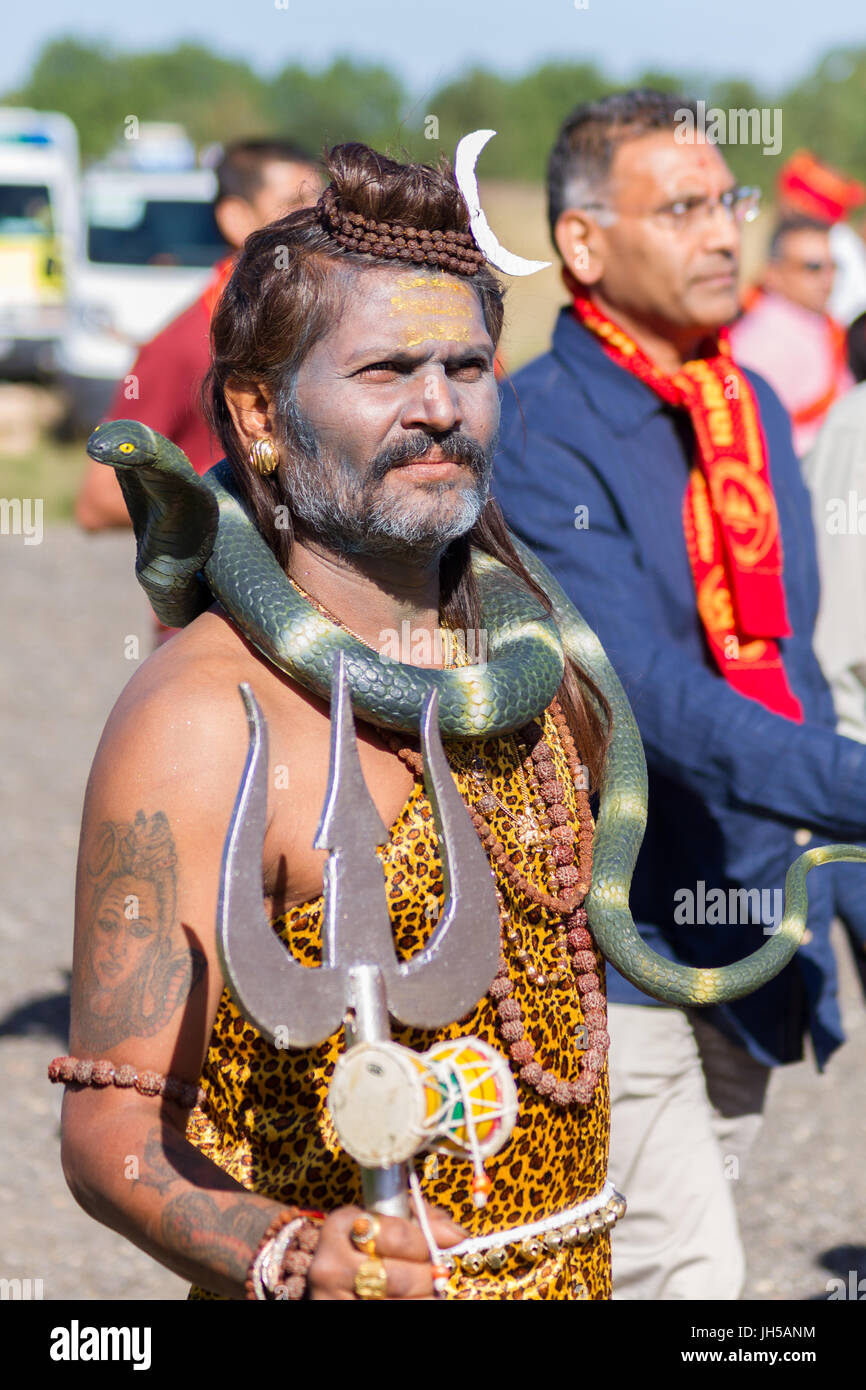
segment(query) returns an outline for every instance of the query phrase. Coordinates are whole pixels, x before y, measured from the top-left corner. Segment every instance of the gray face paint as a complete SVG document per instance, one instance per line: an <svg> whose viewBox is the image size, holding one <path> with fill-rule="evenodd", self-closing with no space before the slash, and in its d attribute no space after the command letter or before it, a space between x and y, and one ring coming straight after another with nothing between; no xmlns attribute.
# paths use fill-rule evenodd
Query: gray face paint
<svg viewBox="0 0 866 1390"><path fill-rule="evenodd" d="M438 552L475 525L488 498L496 439L485 449L467 434L458 431L434 436L419 430L406 435L400 442L380 451L370 462L363 476L347 460L324 451L315 431L298 407L294 380L278 393L276 405L283 436L281 475L291 513L327 548L342 555L355 554L399 555ZM451 481L432 481L423 486L427 501L383 495L381 483L390 470L402 463L422 459L435 448L441 448L470 469L474 480L469 486ZM455 507L454 490L459 490L459 501Z"/></svg>

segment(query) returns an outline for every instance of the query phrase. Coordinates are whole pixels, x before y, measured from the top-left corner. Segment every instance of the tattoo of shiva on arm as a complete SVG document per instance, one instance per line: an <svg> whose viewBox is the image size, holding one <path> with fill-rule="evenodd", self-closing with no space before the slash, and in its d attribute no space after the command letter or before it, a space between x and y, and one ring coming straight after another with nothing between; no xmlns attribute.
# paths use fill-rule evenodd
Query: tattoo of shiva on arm
<svg viewBox="0 0 866 1390"><path fill-rule="evenodd" d="M175 847L166 815L159 811L149 818L140 810L133 823L103 822L85 868L93 889L93 901L85 934L81 966L76 986L76 1025L83 1046L103 1051L126 1039L150 1037L162 1030L205 973L205 955L185 942L174 921L177 886Z"/></svg>

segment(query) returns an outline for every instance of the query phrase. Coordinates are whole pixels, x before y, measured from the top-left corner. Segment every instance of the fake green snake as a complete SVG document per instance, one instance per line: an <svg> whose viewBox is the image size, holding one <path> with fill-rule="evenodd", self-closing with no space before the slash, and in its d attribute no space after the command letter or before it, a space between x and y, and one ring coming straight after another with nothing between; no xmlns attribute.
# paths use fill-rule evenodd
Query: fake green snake
<svg viewBox="0 0 866 1390"><path fill-rule="evenodd" d="M631 878L647 822L647 774L642 744L627 698L597 638L544 565L512 535L523 562L553 604L552 618L509 568L477 549L472 558L488 641L488 664L445 670L420 669L382 656L324 618L294 589L240 503L225 460L200 478L176 445L136 421L116 421L98 427L86 445L92 458L114 467L132 520L137 542L136 572L158 617L169 626L185 626L217 598L240 630L269 661L321 696L329 697L333 652L342 647L354 705L372 724L415 732L431 684L439 690L440 731L444 739L474 738L515 731L545 709L558 690L567 654L592 678L611 708L611 734L595 832L592 886L585 905L594 937L605 958L642 991L667 1004L722 1004L761 988L791 961L805 932L807 909L806 874L815 866L837 860L866 860L866 849L851 845L824 846L805 852L787 870L784 911L779 927L758 950L737 963L717 968L697 968L671 962L649 948L637 933L628 906Z"/></svg>

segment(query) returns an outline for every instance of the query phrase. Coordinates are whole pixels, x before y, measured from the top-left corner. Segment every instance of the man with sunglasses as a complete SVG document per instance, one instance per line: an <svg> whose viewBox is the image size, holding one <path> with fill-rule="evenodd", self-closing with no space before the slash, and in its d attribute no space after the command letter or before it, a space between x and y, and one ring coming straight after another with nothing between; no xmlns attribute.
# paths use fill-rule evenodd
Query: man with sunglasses
<svg viewBox="0 0 866 1390"><path fill-rule="evenodd" d="M563 124L549 164L549 221L571 301L556 323L551 351L520 371L505 404L493 487L512 528L537 551L599 634L626 688L641 730L649 767L649 823L632 885L631 910L643 936L659 953L693 966L725 964L759 947L780 923L785 871L806 844L866 838L866 748L836 735L831 698L811 648L819 587L811 515L783 406L767 383L738 367L722 327L736 316L740 224L757 211L757 191L738 187L717 145L695 136L694 108L684 99L638 90L579 107ZM733 1193L759 1126L771 1067L800 1059L808 1035L820 1067L843 1039L829 936L834 882L829 868L810 880L809 934L796 959L773 983L746 1000L701 1012L651 1005L609 969L612 1104L611 1174L629 1199L629 1214L612 1246L615 1299L737 1299L745 1273Z"/></svg>
<svg viewBox="0 0 866 1390"><path fill-rule="evenodd" d="M797 213L783 217L774 232L761 288L752 294L746 314L732 327L731 342L737 362L758 371L771 383L791 415L795 451L801 459L812 446L833 403L855 383L849 368L845 329L827 311L836 269L831 247L830 226L810 217Z"/></svg>

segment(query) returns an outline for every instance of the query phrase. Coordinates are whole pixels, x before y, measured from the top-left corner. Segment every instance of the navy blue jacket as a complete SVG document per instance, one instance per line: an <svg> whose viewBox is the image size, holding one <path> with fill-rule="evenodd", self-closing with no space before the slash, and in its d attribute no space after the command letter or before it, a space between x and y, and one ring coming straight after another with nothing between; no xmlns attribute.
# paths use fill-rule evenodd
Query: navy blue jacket
<svg viewBox="0 0 866 1390"><path fill-rule="evenodd" d="M805 724L797 725L738 693L720 676L704 639L683 531L682 502L694 456L694 435L686 412L669 407L641 381L613 363L568 309L560 314L551 350L522 369L504 391L502 432L492 488L512 528L545 562L600 638L629 696L643 739L650 773L648 829L632 883L631 909L643 939L668 958L694 965L730 964L765 943L789 863L809 844L866 839L866 746L836 735L832 697L811 648L819 588L809 500L793 450L787 413L766 381L750 372L766 436L783 546L785 592L793 636L780 643L789 684L804 708ZM800 1059L804 1033L810 1030L819 1067L843 1039L836 995L836 968L829 940L836 869L827 865L809 875L809 937L793 961L774 981L744 1000L711 1010L716 1024L767 1065ZM647 1004L651 1001L610 968L607 988L612 1001ZM765 890L763 921L751 917L736 889ZM724 926L714 923L714 888L725 893ZM862 916L866 917L866 864L862 873Z"/></svg>

